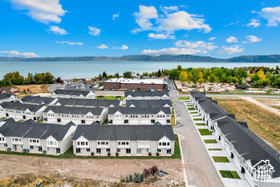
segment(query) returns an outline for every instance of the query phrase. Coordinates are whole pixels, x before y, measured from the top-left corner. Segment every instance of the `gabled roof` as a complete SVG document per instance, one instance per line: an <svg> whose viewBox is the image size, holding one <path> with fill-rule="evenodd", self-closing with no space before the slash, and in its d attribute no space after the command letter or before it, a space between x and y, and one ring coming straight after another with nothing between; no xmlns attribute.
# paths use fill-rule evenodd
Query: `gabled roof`
<svg viewBox="0 0 280 187"><path fill-rule="evenodd" d="M6 121L6 123L1 127L0 128L0 132L3 136L8 137L16 137L31 138L42 139L46 139L50 136L53 136L57 141L61 141L69 130L71 126L71 124L63 125L52 124L46 123L36 123L28 121L22 122L18 122Z"/></svg>
<svg viewBox="0 0 280 187"><path fill-rule="evenodd" d="M54 98L43 97L37 96L26 96L20 99L22 102L23 103L39 104L43 104L48 105L56 99Z"/></svg>
<svg viewBox="0 0 280 187"><path fill-rule="evenodd" d="M73 107L77 106L82 107L80 106L87 107L95 108L98 107L107 107L111 106L111 105L115 107L120 106L120 100L106 100L88 99L74 99L58 98L57 102L54 104L60 103L61 105L68 106L73 106Z"/></svg>
<svg viewBox="0 0 280 187"><path fill-rule="evenodd" d="M174 134L172 126L166 125L149 125L151 126L145 125L78 125L78 126L74 135L73 140L77 140L78 138L82 136L89 140L105 140L118 141L123 140L138 141L136 140L143 141L157 141L161 139L161 138L165 136L172 141L175 141Z"/></svg>
<svg viewBox="0 0 280 187"><path fill-rule="evenodd" d="M74 90L67 90L57 89L53 92L56 94L63 95L72 95L79 96L81 95L86 96L91 92L95 93L93 92L95 91L90 91Z"/></svg>
<svg viewBox="0 0 280 187"><path fill-rule="evenodd" d="M12 96L16 96L13 94L10 93L6 94L0 94L0 100L3 100L11 97Z"/></svg>
<svg viewBox="0 0 280 187"><path fill-rule="evenodd" d="M113 108L109 108L108 113L109 114L113 114L118 111L123 114L156 114L160 112L161 111L165 113L166 114L171 114L171 109L168 107L159 107L149 108L129 107L115 107Z"/></svg>
<svg viewBox="0 0 280 187"><path fill-rule="evenodd" d="M126 106L130 107L131 105L135 105L134 106L139 108L139 107L149 108L153 107L151 108L158 107L165 107L163 106L167 105L171 107L172 105L170 100L127 100L126 102Z"/></svg>
<svg viewBox="0 0 280 187"><path fill-rule="evenodd" d="M166 91L133 91L135 92L130 91L126 91L125 93L125 97L129 96L130 94L133 97L163 97L161 96L165 95L169 96L169 93Z"/></svg>
<svg viewBox="0 0 280 187"><path fill-rule="evenodd" d="M194 100L197 100L201 98L205 98L206 100L207 97L204 92L200 92L197 91L189 93L192 94L190 95L196 99Z"/></svg>
<svg viewBox="0 0 280 187"><path fill-rule="evenodd" d="M228 117L222 119L217 121L218 126L226 137L228 141L232 143L237 152L246 160L250 160L253 166L257 163L262 160L269 160L276 171L272 174L274 178L280 176L280 154L276 151L259 137L246 127L248 125L243 122L238 122L234 119L228 116Z"/></svg>
<svg viewBox="0 0 280 187"><path fill-rule="evenodd" d="M102 111L103 113L104 108L97 108L81 107L72 107L56 106L48 106L43 112L45 113L50 111L50 110L54 112L54 113L67 114L81 114L85 115L90 112L94 115L101 115Z"/></svg>
<svg viewBox="0 0 280 187"><path fill-rule="evenodd" d="M210 119L214 120L222 117L227 115L228 113L217 104L211 100L209 99L201 99L203 100L198 100L199 105L203 108L206 113L210 114Z"/></svg>
<svg viewBox="0 0 280 187"><path fill-rule="evenodd" d="M36 112L42 108L44 106L42 105L38 105L24 104L17 101L18 102L4 102L0 104L4 109L10 109L17 110L26 111L24 110L28 109L32 112Z"/></svg>

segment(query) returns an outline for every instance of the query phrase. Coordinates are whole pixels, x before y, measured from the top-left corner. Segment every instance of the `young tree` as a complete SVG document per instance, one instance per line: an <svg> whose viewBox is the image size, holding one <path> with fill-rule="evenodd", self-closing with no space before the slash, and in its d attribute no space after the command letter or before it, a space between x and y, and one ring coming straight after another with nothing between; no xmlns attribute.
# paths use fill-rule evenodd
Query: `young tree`
<svg viewBox="0 0 280 187"><path fill-rule="evenodd" d="M180 81L185 82L187 79L187 75L188 77L187 72L183 71L180 73L179 79Z"/></svg>
<svg viewBox="0 0 280 187"><path fill-rule="evenodd" d="M177 68L177 70L182 70L182 66L180 65L178 65Z"/></svg>
<svg viewBox="0 0 280 187"><path fill-rule="evenodd" d="M107 77L107 73L104 71L103 70L102 77L105 78Z"/></svg>
<svg viewBox="0 0 280 187"><path fill-rule="evenodd" d="M213 74L209 76L209 82L213 83L216 82L216 76Z"/></svg>

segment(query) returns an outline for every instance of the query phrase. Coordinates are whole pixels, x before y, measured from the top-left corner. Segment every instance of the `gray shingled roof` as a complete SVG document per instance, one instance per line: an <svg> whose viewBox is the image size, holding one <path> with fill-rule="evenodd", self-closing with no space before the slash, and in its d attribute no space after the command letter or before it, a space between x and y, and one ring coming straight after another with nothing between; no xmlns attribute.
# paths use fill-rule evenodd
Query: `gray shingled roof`
<svg viewBox="0 0 280 187"><path fill-rule="evenodd" d="M223 134L225 134L228 141L232 143L237 152L244 157L245 160L250 160L253 166L257 163L262 160L270 160L270 162L276 171L273 173L273 177L279 177L280 175L280 154L276 151L259 137L250 130L248 129L246 124L243 123L245 122L238 122L234 119L230 117L225 118L217 121L218 126L221 130Z"/></svg>
<svg viewBox="0 0 280 187"><path fill-rule="evenodd" d="M7 93L9 94L0 94L0 100L3 100L9 98L13 95L15 94Z"/></svg>
<svg viewBox="0 0 280 187"><path fill-rule="evenodd" d="M210 118L213 120L220 118L227 115L228 113L217 104L211 100L209 99L203 99L198 101L200 106L203 108L206 113L210 114Z"/></svg>
<svg viewBox="0 0 280 187"><path fill-rule="evenodd" d="M37 105L25 104L18 102L4 102L0 104L4 109L10 109L24 111L27 109L28 109L32 112L36 112L44 106L42 105Z"/></svg>
<svg viewBox="0 0 280 187"><path fill-rule="evenodd" d="M86 96L91 92L89 91L75 90L67 90L57 89L53 92L56 94L69 95L81 96L80 95ZM90 91L92 92L93 92L95 91Z"/></svg>
<svg viewBox="0 0 280 187"><path fill-rule="evenodd" d="M130 91L126 91L125 93L125 97L128 97L126 96L131 95L133 97L148 97L148 96L152 97L157 96L161 97L161 96L165 95L169 96L169 93L166 91L136 91L134 92Z"/></svg>
<svg viewBox="0 0 280 187"><path fill-rule="evenodd" d="M43 104L47 105L54 101L56 99L54 98L43 97L37 96L26 96L20 99L23 102L21 103L26 103L39 104Z"/></svg>
<svg viewBox="0 0 280 187"><path fill-rule="evenodd" d="M189 93L192 94L190 95L196 99L194 100L197 100L201 98L205 98L206 100L207 97L204 92L200 92L197 91Z"/></svg>
<svg viewBox="0 0 280 187"><path fill-rule="evenodd" d="M0 128L0 132L3 136L8 137L14 137L31 138L42 139L46 139L50 136L53 136L57 141L61 141L64 137L72 125L72 123L70 123L66 125L61 125L45 123L37 123L28 121L24 122L18 122L6 121L6 123L1 127Z"/></svg>
<svg viewBox="0 0 280 187"><path fill-rule="evenodd" d="M113 108L109 108L108 113L109 114L113 114L118 111L123 114L156 114L162 111L166 114L171 114L171 109L168 107L164 107L148 108L144 108L128 107L115 107Z"/></svg>
<svg viewBox="0 0 280 187"><path fill-rule="evenodd" d="M91 108L98 107L108 107L112 105L115 107L120 106L120 100L106 100L88 99L73 99L59 98L57 102L54 104L58 104L58 103L65 106L73 106L73 107L77 106L82 107L80 106L87 107L93 107Z"/></svg>
<svg viewBox="0 0 280 187"><path fill-rule="evenodd" d="M74 135L73 140L77 140L78 138L82 136L89 140L112 140L110 141L119 140L132 140L130 141L145 140L156 141L160 140L163 136L165 136L172 141L175 141L174 134L172 126L166 125L78 125L78 126Z"/></svg>
<svg viewBox="0 0 280 187"><path fill-rule="evenodd" d="M126 106L130 107L131 105L135 105L134 106L139 108L139 107L149 108L153 107L151 108L158 107L165 107L163 106L167 105L171 107L172 105L170 100L127 100L126 102Z"/></svg>
<svg viewBox="0 0 280 187"><path fill-rule="evenodd" d="M51 110L52 111L55 113L66 114L81 114L85 115L89 112L90 112L94 115L100 115L104 109L105 108L97 108L81 107L72 107L56 106L49 106L42 112L47 112Z"/></svg>

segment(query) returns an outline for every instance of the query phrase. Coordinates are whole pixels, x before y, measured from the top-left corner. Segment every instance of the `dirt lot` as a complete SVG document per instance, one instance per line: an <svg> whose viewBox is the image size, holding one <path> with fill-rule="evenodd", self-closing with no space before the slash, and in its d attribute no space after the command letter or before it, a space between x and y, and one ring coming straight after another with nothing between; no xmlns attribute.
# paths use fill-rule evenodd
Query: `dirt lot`
<svg viewBox="0 0 280 187"><path fill-rule="evenodd" d="M280 112L280 98L253 98L256 100L266 105L274 108L279 109Z"/></svg>
<svg viewBox="0 0 280 187"><path fill-rule="evenodd" d="M49 86L47 85L17 85L19 86L15 86L19 89L18 97L20 98L23 97L27 95L32 95L38 93L50 93L50 91L48 89ZM27 91L29 88L30 93L27 93ZM27 94L22 93L24 92L24 91L25 90Z"/></svg>
<svg viewBox="0 0 280 187"><path fill-rule="evenodd" d="M213 99L218 101L218 104L222 107L228 112L234 114L235 114L237 120L240 121L247 122L250 129L278 151L280 151L280 125L279 127L280 116L269 111L248 101L242 99L232 98L213 98Z"/></svg>
<svg viewBox="0 0 280 187"><path fill-rule="evenodd" d="M0 178L11 177L24 173L38 173L44 175L57 174L71 176L82 179L90 178L96 180L104 180L114 182L119 182L121 178L125 178L126 175L132 174L132 175L136 172L142 173L143 169L152 167L154 165L158 166L159 170L163 170L169 173L168 179L161 181L156 182L154 186L165 186L172 178L183 183L184 180L183 175L182 164L180 159L63 159L55 158L33 157L29 156L7 155L0 154Z"/></svg>

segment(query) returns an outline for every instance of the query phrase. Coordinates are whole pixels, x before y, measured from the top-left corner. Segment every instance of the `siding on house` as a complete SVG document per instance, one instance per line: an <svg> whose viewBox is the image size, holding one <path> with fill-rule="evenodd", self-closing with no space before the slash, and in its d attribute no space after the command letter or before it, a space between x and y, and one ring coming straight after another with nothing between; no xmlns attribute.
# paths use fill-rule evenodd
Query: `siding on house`
<svg viewBox="0 0 280 187"><path fill-rule="evenodd" d="M73 138L73 151L75 155L79 155L86 156L93 154L97 156L107 156L109 151L111 156L116 156L117 152L119 156L147 156L150 154L155 156L158 152L160 156L170 156L174 154L174 148L175 140L173 131L172 126L164 126L160 124L148 126L144 125L101 125L94 124L90 125L78 125L78 126Z"/></svg>
<svg viewBox="0 0 280 187"><path fill-rule="evenodd" d="M166 91L136 91L134 92L130 91L126 91L125 94L125 99L128 100L170 100L169 93Z"/></svg>
<svg viewBox="0 0 280 187"><path fill-rule="evenodd" d="M7 94L0 94L0 104L4 102L15 102L17 100L17 96L13 94L9 93Z"/></svg>

